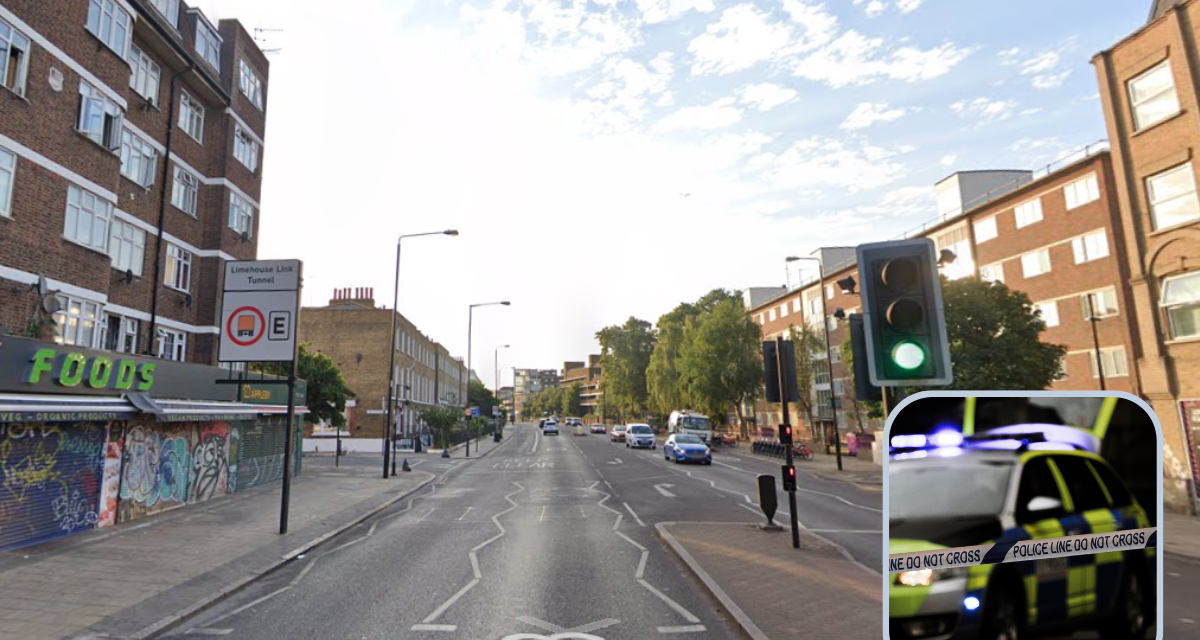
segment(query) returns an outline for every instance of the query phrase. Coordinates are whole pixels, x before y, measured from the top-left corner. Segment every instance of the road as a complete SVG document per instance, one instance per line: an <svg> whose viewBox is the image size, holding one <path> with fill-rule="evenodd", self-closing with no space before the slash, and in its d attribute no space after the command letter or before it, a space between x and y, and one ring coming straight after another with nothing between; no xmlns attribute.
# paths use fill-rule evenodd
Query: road
<svg viewBox="0 0 1200 640"><path fill-rule="evenodd" d="M507 443L482 459L422 457L419 468L440 474L436 482L177 628L172 638L215 636L246 639L411 638L642 640L655 637L730 640L741 637L686 570L654 535L654 523L670 521L750 522L763 520L754 505L757 473L779 473L774 462L718 452L713 466L677 465L662 459L661 449L632 451L602 435L544 437L531 425L519 425ZM875 568L882 567L881 493L850 484L803 475L797 510L805 525L844 547L856 561ZM776 519L786 522L786 505Z"/></svg>

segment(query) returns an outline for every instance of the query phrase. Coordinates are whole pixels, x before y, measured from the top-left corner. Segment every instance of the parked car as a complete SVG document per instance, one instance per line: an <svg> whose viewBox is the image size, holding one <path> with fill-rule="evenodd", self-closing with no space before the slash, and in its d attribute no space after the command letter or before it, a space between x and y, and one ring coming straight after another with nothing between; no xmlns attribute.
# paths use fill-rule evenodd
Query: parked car
<svg viewBox="0 0 1200 640"><path fill-rule="evenodd" d="M646 424L635 423L628 426L625 439L626 446L632 448L639 448L644 447L652 449L656 449L656 442L654 433L650 426Z"/></svg>
<svg viewBox="0 0 1200 640"><path fill-rule="evenodd" d="M539 420L539 424L538 425L539 429L545 428L544 427L547 421L545 418Z"/></svg>
<svg viewBox="0 0 1200 640"><path fill-rule="evenodd" d="M624 425L618 425L613 427L610 433L610 438L612 442L624 442L627 427Z"/></svg>
<svg viewBox="0 0 1200 640"><path fill-rule="evenodd" d="M591 426L591 433L596 434L603 434L607 433L606 426L600 423L596 423Z"/></svg>
<svg viewBox="0 0 1200 640"><path fill-rule="evenodd" d="M712 461L711 450L697 435L689 434L671 434L664 445L664 458L669 461L673 461L678 464L687 461L699 462L706 465L710 465Z"/></svg>

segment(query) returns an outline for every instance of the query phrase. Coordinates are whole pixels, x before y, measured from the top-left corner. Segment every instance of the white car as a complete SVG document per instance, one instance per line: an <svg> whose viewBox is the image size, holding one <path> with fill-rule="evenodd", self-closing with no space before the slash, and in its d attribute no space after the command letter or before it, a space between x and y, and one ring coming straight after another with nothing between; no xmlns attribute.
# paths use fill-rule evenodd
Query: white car
<svg viewBox="0 0 1200 640"><path fill-rule="evenodd" d="M543 429L543 435L559 435L559 431L557 422L553 420L549 420L544 424Z"/></svg>
<svg viewBox="0 0 1200 640"><path fill-rule="evenodd" d="M637 423L628 425L625 438L626 447L633 448L644 448L656 449L656 444L655 436L651 427L646 424Z"/></svg>

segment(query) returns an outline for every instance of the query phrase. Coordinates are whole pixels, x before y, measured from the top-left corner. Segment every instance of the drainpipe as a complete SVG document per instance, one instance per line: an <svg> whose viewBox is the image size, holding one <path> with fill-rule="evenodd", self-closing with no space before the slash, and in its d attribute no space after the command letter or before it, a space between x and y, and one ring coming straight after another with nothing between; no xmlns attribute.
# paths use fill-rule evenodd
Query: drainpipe
<svg viewBox="0 0 1200 640"><path fill-rule="evenodd" d="M190 60L186 68L174 74L171 79L168 112L168 126L166 134L162 173L162 189L160 199L158 231L156 242L154 267L153 271L151 317L147 333L145 355L152 356L157 320L160 295L160 277L163 243L168 195L168 186L170 182L170 161L173 132L176 126L176 106L178 95L178 79L195 68L195 62Z"/></svg>

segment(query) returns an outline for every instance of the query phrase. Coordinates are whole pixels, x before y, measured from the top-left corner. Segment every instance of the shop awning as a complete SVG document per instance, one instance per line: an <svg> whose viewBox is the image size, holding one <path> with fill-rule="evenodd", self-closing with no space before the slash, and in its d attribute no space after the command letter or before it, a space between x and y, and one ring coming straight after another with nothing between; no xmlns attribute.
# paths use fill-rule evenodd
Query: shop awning
<svg viewBox="0 0 1200 640"><path fill-rule="evenodd" d="M145 394L136 393L123 397L0 394L0 422L99 422L128 419L140 415L153 415L158 421L169 422L230 421L251 420L260 415L287 415L286 406L206 401L166 400L152 398ZM308 414L308 408L302 405L295 408L297 415Z"/></svg>

